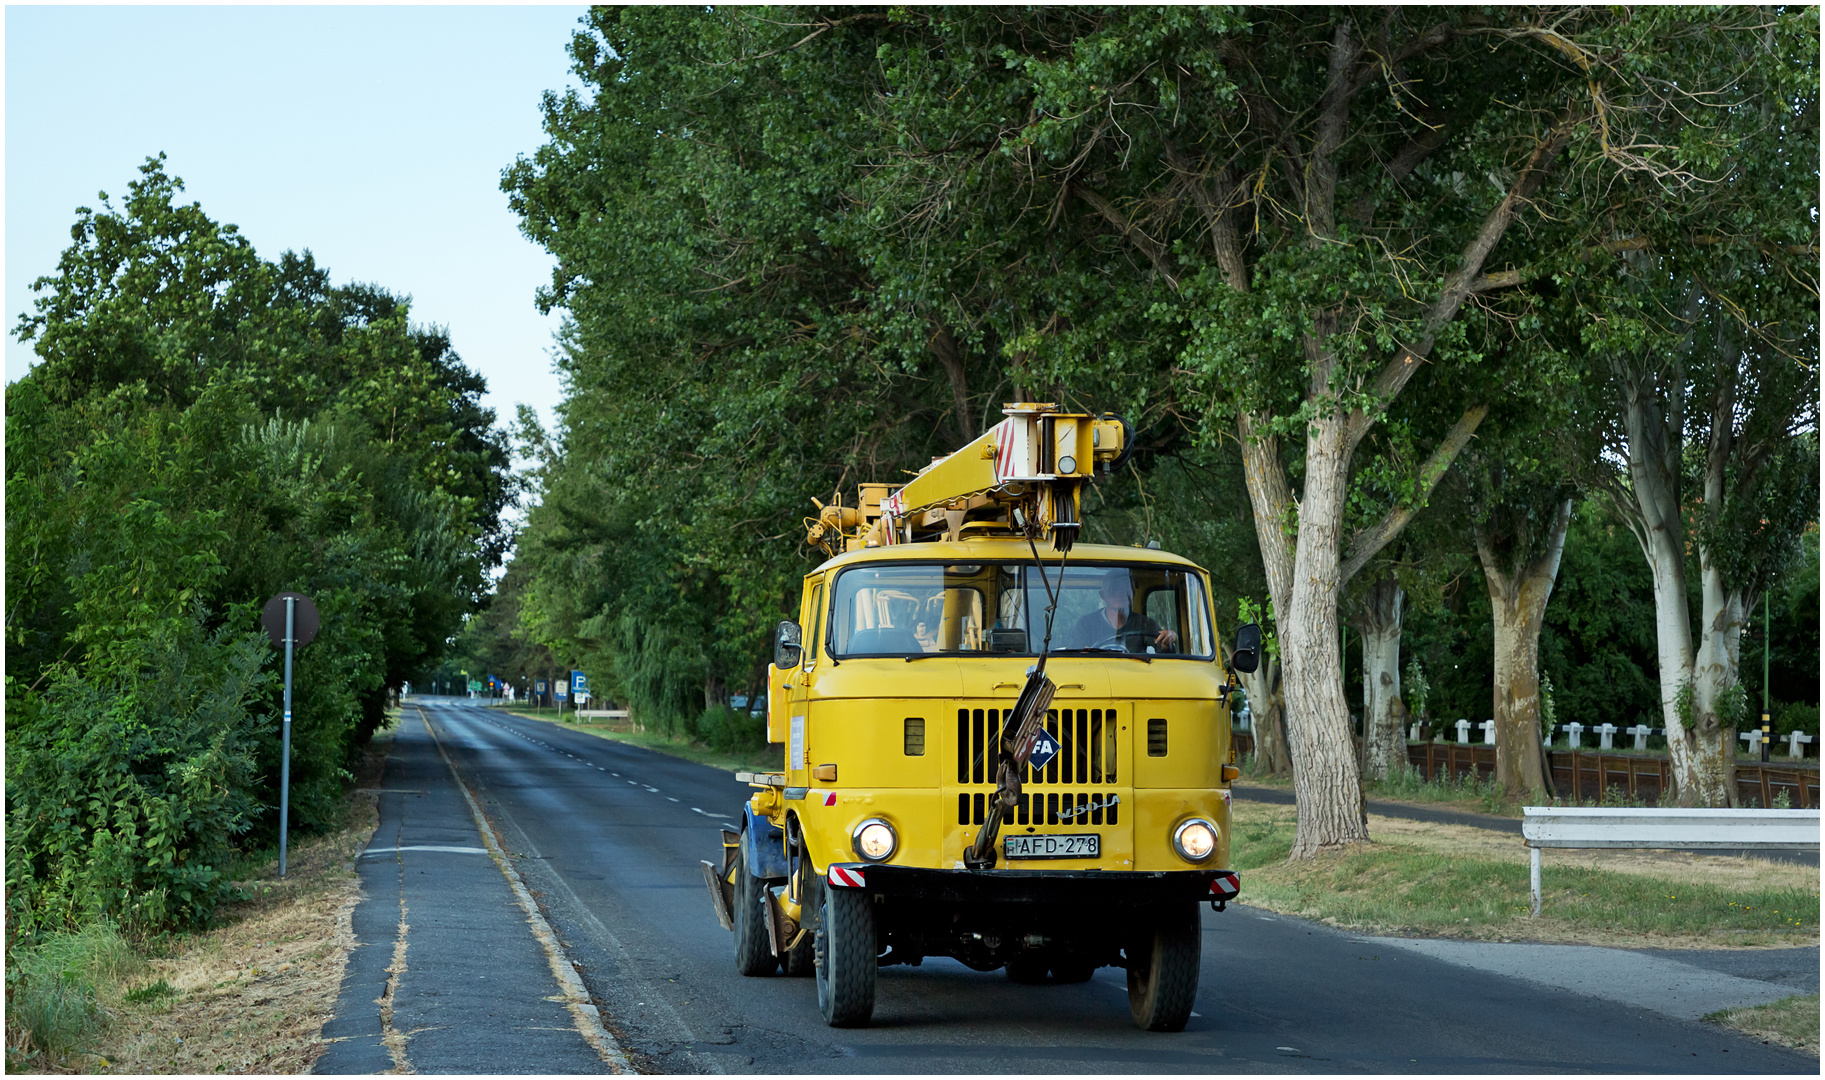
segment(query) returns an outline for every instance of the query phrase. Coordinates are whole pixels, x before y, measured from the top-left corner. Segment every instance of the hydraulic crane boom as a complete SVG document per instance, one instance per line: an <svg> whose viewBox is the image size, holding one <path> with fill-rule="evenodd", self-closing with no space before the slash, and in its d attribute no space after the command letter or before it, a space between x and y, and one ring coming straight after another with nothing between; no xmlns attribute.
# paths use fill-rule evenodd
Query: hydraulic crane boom
<svg viewBox="0 0 1825 1080"><path fill-rule="evenodd" d="M935 461L896 492L889 485L863 484L860 508L818 504L821 515L807 521L807 542L833 555L859 548L906 543L935 532L957 540L967 525L977 535L1012 534L1033 539L1050 532L1055 550L1070 551L1081 523L1082 488L1098 475L1106 475L1125 462L1133 439L1128 423L1119 416L1061 412L1054 403L1011 403L1002 410L1007 418L960 450Z"/></svg>

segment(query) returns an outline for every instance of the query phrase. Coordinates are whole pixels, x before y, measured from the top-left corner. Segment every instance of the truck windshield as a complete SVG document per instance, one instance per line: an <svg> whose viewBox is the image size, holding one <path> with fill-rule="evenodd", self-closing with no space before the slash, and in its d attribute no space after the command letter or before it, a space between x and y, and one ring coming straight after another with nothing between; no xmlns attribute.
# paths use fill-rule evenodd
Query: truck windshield
<svg viewBox="0 0 1825 1080"><path fill-rule="evenodd" d="M891 564L844 569L835 582L830 619L830 649L835 656L913 656L939 653L1037 655L1044 638L1048 595L1037 568L1030 563L983 563L969 564ZM1047 568L1047 579L1059 595L1049 648L1055 654L1113 653L1208 659L1214 654L1208 606L1198 574L1181 568L1156 564L1068 564L1062 578L1055 566Z"/></svg>

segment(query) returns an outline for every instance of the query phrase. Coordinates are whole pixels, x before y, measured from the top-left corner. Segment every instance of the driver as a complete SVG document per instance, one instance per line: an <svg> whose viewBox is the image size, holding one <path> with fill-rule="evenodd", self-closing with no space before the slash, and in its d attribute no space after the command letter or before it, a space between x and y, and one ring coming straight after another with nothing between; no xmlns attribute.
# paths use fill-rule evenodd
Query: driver
<svg viewBox="0 0 1825 1080"><path fill-rule="evenodd" d="M1101 608L1086 614L1075 623L1066 638L1067 648L1094 648L1117 644L1131 652L1142 652L1147 642L1166 650L1176 646L1177 634L1144 615L1131 610L1132 592L1129 570L1117 567L1106 574L1099 589Z"/></svg>

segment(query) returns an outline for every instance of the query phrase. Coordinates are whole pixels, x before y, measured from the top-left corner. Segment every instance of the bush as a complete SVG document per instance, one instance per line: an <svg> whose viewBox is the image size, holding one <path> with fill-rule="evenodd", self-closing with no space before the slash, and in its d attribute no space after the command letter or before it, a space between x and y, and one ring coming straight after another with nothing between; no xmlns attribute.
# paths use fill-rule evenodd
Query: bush
<svg viewBox="0 0 1825 1080"><path fill-rule="evenodd" d="M75 928L99 916L149 928L173 922L203 924L234 892L225 872L232 839L246 832L262 807L253 795L257 743L266 732L249 706L273 676L261 670L267 648L263 635L222 630L208 635L198 614L129 650L124 642L110 663L95 670L61 667L40 693L14 696L8 701L7 852L6 878L9 924L21 940Z"/></svg>
<svg viewBox="0 0 1825 1080"><path fill-rule="evenodd" d="M1771 725L1771 734L1778 739L1796 730L1816 737L1819 733L1819 709L1816 704L1798 703L1776 703L1772 704Z"/></svg>
<svg viewBox="0 0 1825 1080"><path fill-rule="evenodd" d="M765 718L724 706L716 706L705 710L696 721L696 737L717 752L734 753L760 750L766 746Z"/></svg>

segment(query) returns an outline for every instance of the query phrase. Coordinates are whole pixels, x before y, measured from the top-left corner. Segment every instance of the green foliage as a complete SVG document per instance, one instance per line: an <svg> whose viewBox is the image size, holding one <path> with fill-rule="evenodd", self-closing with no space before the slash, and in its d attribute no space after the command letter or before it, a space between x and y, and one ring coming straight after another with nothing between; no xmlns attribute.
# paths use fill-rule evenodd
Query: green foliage
<svg viewBox="0 0 1825 1080"><path fill-rule="evenodd" d="M1820 731L1820 713L1818 704L1794 703L1777 706L1771 716L1771 736L1780 737L1796 731L1813 735L1816 739Z"/></svg>
<svg viewBox="0 0 1825 1080"><path fill-rule="evenodd" d="M740 753L761 750L767 745L765 717L752 715L749 711L733 709L724 704L705 709L696 722L696 736L713 750L724 753Z"/></svg>
<svg viewBox="0 0 1825 1080"><path fill-rule="evenodd" d="M237 231L175 201L183 185L151 159L119 208L82 209L57 273L37 280L35 309L16 329L43 361L6 391L7 617L7 899L10 924L29 937L105 916L143 927L203 923L232 892L225 873L238 848L272 843L278 802L280 693L274 651L257 625L259 605L282 589L311 595L322 617L317 639L296 657L291 826L308 831L330 823L350 756L383 719L387 690L445 650L501 546L497 516L510 495L504 440L476 400L484 386L458 361L442 331L411 327L406 305L373 286L333 287L307 254L266 263Z"/></svg>
<svg viewBox="0 0 1825 1080"><path fill-rule="evenodd" d="M1406 696L1410 715L1417 720L1428 716L1427 710L1431 691L1430 684L1418 659L1411 656L1407 663L1402 684L1402 689Z"/></svg>
<svg viewBox="0 0 1825 1080"><path fill-rule="evenodd" d="M100 919L76 931L49 935L38 943L10 950L6 961L8 1071L40 1069L83 1047L103 1022L97 995L99 985L121 981L143 971L146 965L111 920Z"/></svg>

